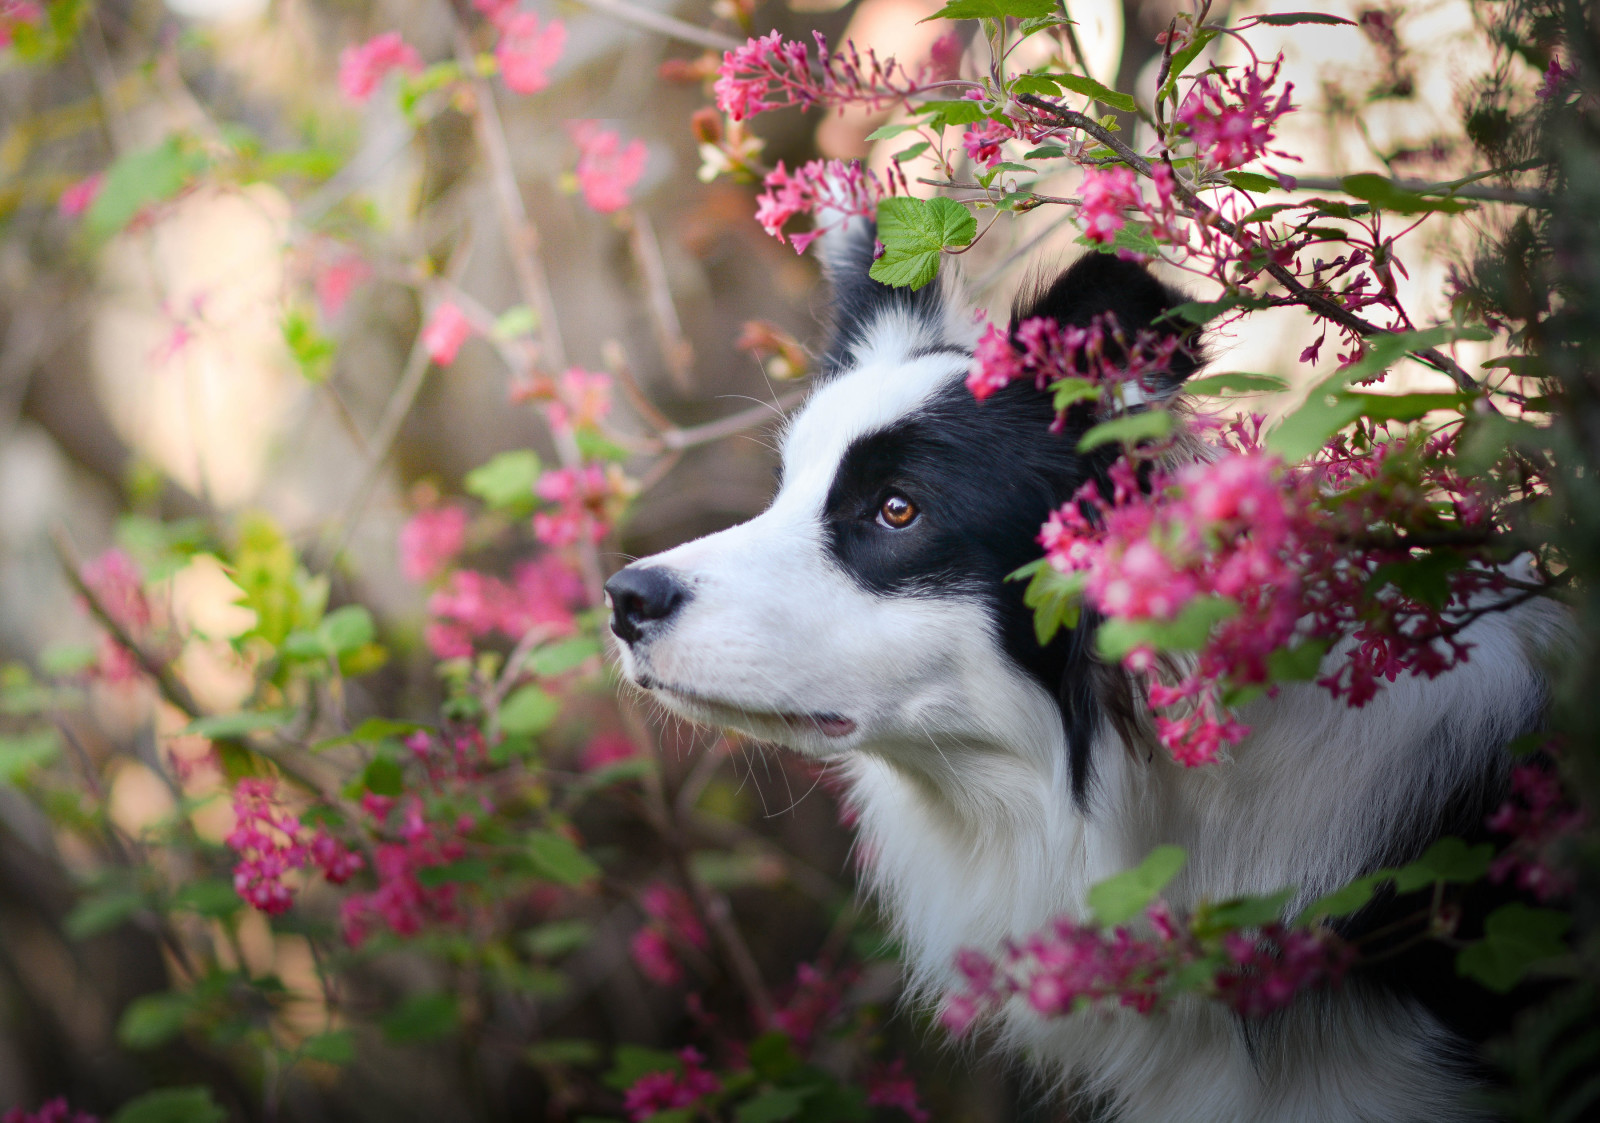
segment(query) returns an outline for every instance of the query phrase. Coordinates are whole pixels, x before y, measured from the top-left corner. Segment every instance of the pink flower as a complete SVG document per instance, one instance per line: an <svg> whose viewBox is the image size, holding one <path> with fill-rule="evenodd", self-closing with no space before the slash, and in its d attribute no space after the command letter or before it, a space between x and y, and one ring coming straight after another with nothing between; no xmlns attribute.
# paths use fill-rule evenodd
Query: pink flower
<svg viewBox="0 0 1600 1123"><path fill-rule="evenodd" d="M575 174L585 201L590 208L601 214L613 213L631 202L628 193L641 177L647 160L648 152L643 142L637 139L631 141L624 147L617 132L600 129L594 121L579 121L569 125L569 131L580 152Z"/></svg>
<svg viewBox="0 0 1600 1123"><path fill-rule="evenodd" d="M1268 95L1283 62L1281 54L1264 76L1260 64L1250 68L1241 80L1220 84L1208 75L1195 83L1176 114L1177 120L1188 126L1190 134L1207 163L1218 170L1237 167L1263 154L1273 135L1272 128L1277 118L1294 108L1288 103L1293 83L1286 84L1275 103ZM1230 94L1238 100L1227 100L1225 94Z"/></svg>
<svg viewBox="0 0 1600 1123"><path fill-rule="evenodd" d="M936 40L930 48L926 76L929 81L948 81L958 77L966 45L960 33L953 28Z"/></svg>
<svg viewBox="0 0 1600 1123"><path fill-rule="evenodd" d="M535 515L533 524L536 537L548 546L569 546L585 540L599 542L608 532L621 501L627 494L626 483L619 473L609 471L601 464L591 463L573 468L555 469L545 472L536 486L536 494L545 501L556 505L555 511L541 511Z"/></svg>
<svg viewBox="0 0 1600 1123"><path fill-rule="evenodd" d="M1017 135L1015 131L1000 121L985 119L979 124L969 127L963 135L963 146L969 157L976 163L988 168L999 162L1003 154L1002 149L1003 142Z"/></svg>
<svg viewBox="0 0 1600 1123"><path fill-rule="evenodd" d="M272 780L243 779L236 784L233 797L235 827L224 841L240 856L234 872L234 887L239 896L258 910L274 915L287 911L292 901L292 892L282 879L290 870L307 866L311 855L300 839L299 820L280 808Z"/></svg>
<svg viewBox="0 0 1600 1123"><path fill-rule="evenodd" d="M1559 95L1563 87L1578 76L1575 68L1563 67L1558 55L1552 55L1543 76L1543 82L1535 96L1541 100L1551 100Z"/></svg>
<svg viewBox="0 0 1600 1123"><path fill-rule="evenodd" d="M898 1058L891 1064L880 1067L867 1078L866 1085L866 1101L869 1106L897 1109L915 1123L928 1123L931 1117L928 1111L921 1106L915 1082L905 1071L904 1058Z"/></svg>
<svg viewBox="0 0 1600 1123"><path fill-rule="evenodd" d="M608 374L585 371L580 368L570 368L559 376L555 384L555 399L547 406L547 415L552 425L568 431L593 427L609 414L612 404L612 380Z"/></svg>
<svg viewBox="0 0 1600 1123"><path fill-rule="evenodd" d="M464 508L452 504L418 512L402 528L399 538L400 563L403 574L413 582L424 582L440 574L464 547L468 516Z"/></svg>
<svg viewBox="0 0 1600 1123"><path fill-rule="evenodd" d="M95 173L78 181L64 191L58 200L58 209L60 214L68 218L78 218L91 207L104 185L104 173Z"/></svg>
<svg viewBox="0 0 1600 1123"><path fill-rule="evenodd" d="M421 340L430 358L441 366L451 365L455 360L461 346L473 333L472 325L460 308L450 300L438 305L423 330Z"/></svg>
<svg viewBox="0 0 1600 1123"><path fill-rule="evenodd" d="M646 926L636 932L630 942L630 953L636 966L645 977L662 986L675 986L683 980L683 970L666 934L654 926Z"/></svg>
<svg viewBox="0 0 1600 1123"><path fill-rule="evenodd" d="M488 19L490 23L496 26L501 26L505 20L515 13L517 0L473 0L473 6Z"/></svg>
<svg viewBox="0 0 1600 1123"><path fill-rule="evenodd" d="M355 253L346 253L320 271L315 278L316 296L324 317L331 319L339 314L352 291L372 276L372 269L364 259Z"/></svg>
<svg viewBox="0 0 1600 1123"><path fill-rule="evenodd" d="M473 570L456 570L428 602L430 622L424 635L431 651L440 659L468 657L473 651L473 641L497 633L516 641L537 627L554 636L570 634L574 627L573 608L583 600L582 582L574 571L558 558L548 555L516 566L511 584Z"/></svg>
<svg viewBox="0 0 1600 1123"><path fill-rule="evenodd" d="M802 252L815 238L855 217L871 217L885 192L876 176L856 162L812 160L789 173L781 160L765 178L765 190L757 199L756 219L766 231L781 242L786 240L782 228L791 218L801 214L815 215L818 223L810 232L788 235L797 252Z"/></svg>
<svg viewBox="0 0 1600 1123"><path fill-rule="evenodd" d="M659 923L678 940L702 951L710 949L708 935L688 896L684 891L656 881L641 892L640 903L646 914Z"/></svg>
<svg viewBox="0 0 1600 1123"><path fill-rule="evenodd" d="M542 30L536 15L528 12L518 12L504 17L500 22L501 37L495 51L502 79L509 89L519 94L534 94L549 85L549 71L559 59L566 43L566 29L560 20L552 20Z"/></svg>
<svg viewBox="0 0 1600 1123"><path fill-rule="evenodd" d="M419 73L422 68L422 62L416 51L404 41L399 32L392 31L378 35L362 45L345 48L341 53L338 83L343 95L352 102L361 103L368 99L383 79L391 70L400 69L410 73Z"/></svg>
<svg viewBox="0 0 1600 1123"><path fill-rule="evenodd" d="M641 755L637 746L629 738L616 734L601 734L590 741L583 751L580 761L580 768L584 773L593 772L629 760L635 759Z"/></svg>
<svg viewBox="0 0 1600 1123"><path fill-rule="evenodd" d="M975 349L973 366L966 379L966 386L980 402L1022 375L1023 369L1019 356L1011 344L1009 334L1004 328L992 323L987 325Z"/></svg>
<svg viewBox="0 0 1600 1123"><path fill-rule="evenodd" d="M695 1049L687 1048L678 1053L682 1072L657 1072L643 1075L625 1094L624 1109L635 1123L639 1123L660 1112L692 1106L696 1101L722 1089L715 1075L702 1068L704 1059Z"/></svg>
<svg viewBox="0 0 1600 1123"><path fill-rule="evenodd" d="M11 1108L0 1119L0 1123L99 1123L98 1117L84 1111L73 1111L65 1097L58 1097L41 1105L36 1112L27 1112L20 1106ZM4 24L0 24L1 32Z"/></svg>
<svg viewBox="0 0 1600 1123"><path fill-rule="evenodd" d="M1102 170L1093 169L1087 172L1080 190L1082 201L1079 214L1085 225L1085 237L1094 243L1105 244L1114 240L1117 231L1125 225L1123 209L1138 206L1143 202L1133 169L1119 167Z"/></svg>

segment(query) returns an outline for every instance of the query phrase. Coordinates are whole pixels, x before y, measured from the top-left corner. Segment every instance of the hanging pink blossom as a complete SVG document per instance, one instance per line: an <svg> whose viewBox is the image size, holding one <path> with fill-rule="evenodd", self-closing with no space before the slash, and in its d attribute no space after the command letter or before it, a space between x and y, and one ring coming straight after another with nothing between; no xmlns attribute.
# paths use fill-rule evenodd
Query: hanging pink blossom
<svg viewBox="0 0 1600 1123"><path fill-rule="evenodd" d="M1512 770L1512 791L1504 803L1488 818L1487 825L1493 831L1513 836L1509 845L1494 859L1489 876L1495 882L1510 882L1544 902L1558 898L1572 891L1576 881L1569 863L1561 861L1560 849L1588 824L1588 815L1564 792L1558 771L1544 764L1520 764Z"/></svg>
<svg viewBox="0 0 1600 1123"><path fill-rule="evenodd" d="M594 427L609 414L612 406L612 380L609 374L586 371L580 368L570 368L557 378L554 385L554 398L547 407L546 412L551 424L558 429L569 431Z"/></svg>
<svg viewBox="0 0 1600 1123"><path fill-rule="evenodd" d="M462 345L473 333L473 328L467 317L454 302L444 301L436 307L421 335L421 341L429 356L434 362L442 366L451 365L455 360Z"/></svg>
<svg viewBox="0 0 1600 1123"><path fill-rule="evenodd" d="M533 522L535 536L542 542L552 547L570 546L582 541L597 542L607 534L623 502L631 492L630 486L619 470L595 462L571 468L553 469L543 474L536 486L536 494L544 501L554 505L554 509L536 513Z"/></svg>
<svg viewBox="0 0 1600 1123"><path fill-rule="evenodd" d="M417 512L403 527L399 536L399 551L401 570L409 580L421 583L439 575L460 552L464 545L468 519L465 509L454 503Z"/></svg>
<svg viewBox="0 0 1600 1123"><path fill-rule="evenodd" d="M962 142L967 155L976 164L988 169L1000 161L1003 155L1002 146L1005 141L1017 135L1015 131L1002 122L986 118L981 122L968 128L963 135Z"/></svg>
<svg viewBox="0 0 1600 1123"><path fill-rule="evenodd" d="M1131 168L1119 167L1107 169L1091 169L1085 175L1080 191L1082 202L1079 213L1084 225L1085 238L1094 243L1105 244L1113 241L1117 232L1125 225L1124 209L1141 206L1142 198L1135 174Z"/></svg>
<svg viewBox="0 0 1600 1123"><path fill-rule="evenodd" d="M619 734L600 734L592 739L584 749L580 759L580 768L584 773L592 772L639 757L641 752L631 739Z"/></svg>
<svg viewBox="0 0 1600 1123"><path fill-rule="evenodd" d="M372 276L372 268L359 254L345 252L318 272L315 279L316 297L324 317L330 319L337 317L354 289L362 284Z"/></svg>
<svg viewBox="0 0 1600 1123"><path fill-rule="evenodd" d="M569 133L580 150L575 175L586 204L598 213L610 214L630 204L629 192L641 178L649 153L643 141L635 139L624 146L618 133L600 128L595 121L578 121L569 125Z"/></svg>
<svg viewBox="0 0 1600 1123"><path fill-rule="evenodd" d="M897 1058L893 1063L877 1067L866 1079L866 1102L868 1106L898 1110L914 1123L928 1123L932 1115L921 1105L917 1087L911 1075L905 1071L904 1058Z"/></svg>
<svg viewBox="0 0 1600 1123"><path fill-rule="evenodd" d="M421 72L422 62L415 49L405 42L399 32L381 33L363 44L346 48L341 52L338 84L344 96L352 102L361 103L367 101L385 76L392 70L399 69L413 74Z"/></svg>
<svg viewBox="0 0 1600 1123"><path fill-rule="evenodd" d="M78 181L66 189L59 198L58 209L61 215L68 218L77 218L86 212L98 197L104 185L104 173L95 173Z"/></svg>
<svg viewBox="0 0 1600 1123"><path fill-rule="evenodd" d="M99 1118L86 1111L73 1111L65 1097L58 1097L40 1105L36 1112L28 1112L19 1106L11 1108L0 1119L0 1123L100 1123Z"/></svg>
<svg viewBox="0 0 1600 1123"><path fill-rule="evenodd" d="M647 926L638 930L631 939L629 946L630 954L636 966L645 977L661 986L676 986L683 981L683 969L668 937L659 927Z"/></svg>
<svg viewBox="0 0 1600 1123"><path fill-rule="evenodd" d="M1277 119L1293 108L1289 102L1293 83L1288 83L1274 102L1270 92L1283 61L1281 54L1268 72L1262 74L1262 65L1250 66L1243 78L1229 82L1220 82L1207 75L1195 83L1176 114L1176 120L1185 125L1207 163L1217 169L1236 168L1264 154L1273 135L1273 126Z"/></svg>
<svg viewBox="0 0 1600 1123"><path fill-rule="evenodd" d="M552 554L518 564L510 584L474 570L456 570L428 602L429 621L424 635L430 649L439 659L470 657L474 642L497 634L516 642L538 627L554 637L571 634L575 626L573 610L583 599L582 581L572 569Z"/></svg>
<svg viewBox="0 0 1600 1123"><path fill-rule="evenodd" d="M825 36L812 32L818 53L815 67L806 44L784 40L776 30L725 53L713 88L718 107L738 122L763 111L790 106L804 107L858 105L873 110L902 101L922 87L894 59L880 60L871 48L863 52L849 41L837 55L830 51Z"/></svg>
<svg viewBox="0 0 1600 1123"><path fill-rule="evenodd" d="M828 230L845 223L856 217L872 217L879 201L886 193L878 177L855 162L812 160L789 173L781 160L765 178L765 191L757 197L756 219L766 231L781 242L787 240L782 228L792 218L800 214L814 215L818 223L811 231L787 235L798 253L803 253L809 244Z"/></svg>
<svg viewBox="0 0 1600 1123"><path fill-rule="evenodd" d="M639 1078L627 1091L624 1098L624 1109L635 1123L640 1123L661 1112L690 1107L697 1101L720 1090L721 1086L715 1075L703 1069L704 1058L695 1049L687 1048L678 1053L682 1072L661 1072L649 1073Z"/></svg>
<svg viewBox="0 0 1600 1123"><path fill-rule="evenodd" d="M536 15L529 12L517 12L500 19L501 37L494 51L504 84L515 93L531 95L549 86L549 73L559 59L566 42L566 28L560 20L552 20L542 28Z"/></svg>

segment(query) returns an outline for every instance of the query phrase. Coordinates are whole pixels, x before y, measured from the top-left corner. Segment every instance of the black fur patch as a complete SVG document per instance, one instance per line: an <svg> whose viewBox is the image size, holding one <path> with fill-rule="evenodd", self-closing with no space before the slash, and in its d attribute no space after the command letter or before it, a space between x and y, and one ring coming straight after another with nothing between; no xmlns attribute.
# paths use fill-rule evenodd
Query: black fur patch
<svg viewBox="0 0 1600 1123"><path fill-rule="evenodd" d="M1095 420L1086 410L1072 417L1060 434L1049 431L1054 415L1049 396L1026 382L1010 385L980 404L957 379L919 410L896 424L853 441L838 466L823 512L830 548L837 561L861 586L880 595L969 596L982 600L992 612L1005 652L1059 700L1069 748L1074 799L1085 805L1092 776L1089 746L1104 716L1096 694L1090 641L1092 620L1040 647L1021 583L1005 578L1041 554L1037 536L1045 519L1091 478L1103 478L1117 451L1107 447L1085 456L1075 450L1080 436ZM1099 312L1112 312L1125 332L1134 333L1181 299L1136 265L1092 253L1016 310L1012 326L1031 316L1051 315L1068 324L1083 325ZM868 287L844 286L842 324L863 324L899 292L868 281ZM878 511L890 493L905 495L921 512L915 523L897 531L878 522ZM1175 379L1195 369L1193 354L1184 356Z"/></svg>
<svg viewBox="0 0 1600 1123"><path fill-rule="evenodd" d="M887 313L901 312L935 324L942 314L943 300L940 286L936 280L917 290L887 287L869 276L876 240L876 223L859 223L838 240L825 240L825 257L833 301L829 340L819 365L818 376L826 381L852 366L852 353L878 319Z"/></svg>

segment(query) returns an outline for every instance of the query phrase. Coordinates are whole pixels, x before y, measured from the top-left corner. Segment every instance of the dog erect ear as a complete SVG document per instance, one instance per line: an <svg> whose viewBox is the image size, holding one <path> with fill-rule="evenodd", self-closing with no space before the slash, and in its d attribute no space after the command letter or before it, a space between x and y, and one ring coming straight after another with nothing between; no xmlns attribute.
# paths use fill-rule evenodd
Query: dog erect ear
<svg viewBox="0 0 1600 1123"><path fill-rule="evenodd" d="M1028 318L1049 317L1066 326L1084 327L1098 316L1110 315L1130 345L1135 345L1141 331L1165 338L1177 337L1180 342L1169 363L1172 391L1204 362L1198 343L1199 329L1177 315L1164 315L1186 301L1186 296L1159 281L1143 265L1091 250L1047 285L1041 285L1022 295L1013 306L1011 331Z"/></svg>
<svg viewBox="0 0 1600 1123"><path fill-rule="evenodd" d="M887 287L870 276L877 241L875 222L860 218L838 224L819 241L824 274L833 291L829 341L818 370L820 379L828 379L866 362L876 360L902 360L939 351L970 352L976 341L977 330L950 262L945 262L940 277L919 289Z"/></svg>

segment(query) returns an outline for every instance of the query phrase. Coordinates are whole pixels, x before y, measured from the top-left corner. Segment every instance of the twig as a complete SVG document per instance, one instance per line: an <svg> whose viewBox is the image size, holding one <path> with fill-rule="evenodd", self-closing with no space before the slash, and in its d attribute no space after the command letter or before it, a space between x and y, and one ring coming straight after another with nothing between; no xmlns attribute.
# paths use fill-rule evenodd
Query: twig
<svg viewBox="0 0 1600 1123"><path fill-rule="evenodd" d="M579 0L587 7L613 15L626 22L683 41L717 50L734 50L743 45L741 41L658 12L635 5L625 0Z"/></svg>
<svg viewBox="0 0 1600 1123"><path fill-rule="evenodd" d="M659 241L648 217L641 209L631 213L632 225L631 247L644 281L648 306L663 359L677 389L686 394L693 390L688 379L693 351L684 334L672 297Z"/></svg>
<svg viewBox="0 0 1600 1123"><path fill-rule="evenodd" d="M775 416L780 419L791 409L805 399L805 391L797 390L780 397L774 405L763 403L718 420L687 428L674 428L661 433L658 439L664 448L676 451L713 442L755 426Z"/></svg>
<svg viewBox="0 0 1600 1123"><path fill-rule="evenodd" d="M1353 314L1326 296L1308 289L1283 266L1269 261L1264 267L1267 272L1294 295L1297 300L1317 314L1338 324L1361 336L1384 335L1393 333ZM1024 93L1017 100L1043 112L1065 125L1084 131L1109 148L1127 164L1146 177L1152 174L1151 164L1112 133L1084 114L1054 106L1037 95ZM1475 380L1453 360L1433 347L1411 351L1413 355L1451 377L1462 390L1475 393L1479 388ZM1233 239L1238 240L1237 226L1222 217L1178 178L1174 176L1174 189L1198 214L1201 220L1213 224Z"/></svg>
<svg viewBox="0 0 1600 1123"><path fill-rule="evenodd" d="M1513 204L1547 209L1555 204L1553 197L1536 191L1471 184L1451 188L1449 181L1436 183L1412 179L1394 179L1393 183L1400 189L1421 194L1445 195L1451 197ZM1343 190L1340 177L1318 176L1296 176L1294 186L1285 190L1306 191Z"/></svg>

